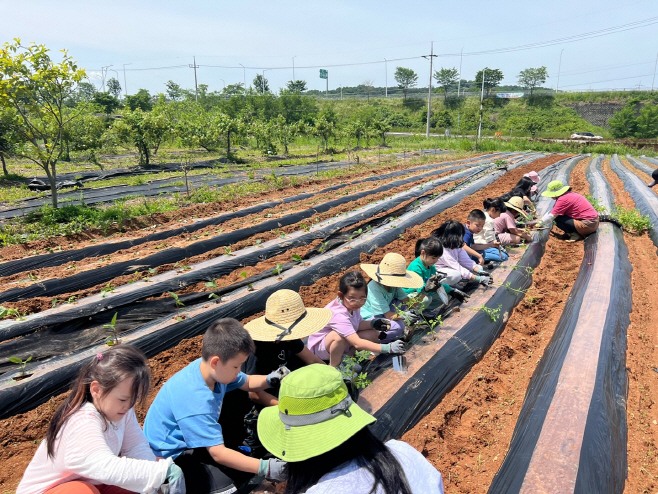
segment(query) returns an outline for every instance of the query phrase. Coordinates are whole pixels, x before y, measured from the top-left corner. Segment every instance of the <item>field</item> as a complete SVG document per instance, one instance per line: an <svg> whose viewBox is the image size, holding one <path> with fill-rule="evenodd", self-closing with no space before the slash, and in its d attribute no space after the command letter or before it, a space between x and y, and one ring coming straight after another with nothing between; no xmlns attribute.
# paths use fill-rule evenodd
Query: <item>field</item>
<svg viewBox="0 0 658 494"><path fill-rule="evenodd" d="M470 209L481 209L483 199L507 193L524 174L535 169L542 177L539 191L558 178L615 216L624 228L606 222L584 242L566 243L558 230L538 230L533 242L511 250L509 260L494 267L492 287L466 285L471 299L460 305L452 301L435 330L420 325L407 349L407 372L393 371L390 356L381 355L364 366L373 383L360 392L359 403L379 419L373 430L382 438L403 439L423 453L444 476L446 493L561 492L562 487L576 485L581 492L656 492L657 389L656 378L657 319L650 294L658 288L652 271L657 249L658 196L644 185L656 163L614 143L582 148L580 144L484 139L476 152L470 139L389 138L390 145L322 155L315 144L301 140L297 158L257 159L245 150L240 164L220 162L220 154L203 156L213 164L184 173L179 169L106 178L71 193L66 217L44 207L48 197L25 193L23 187L5 180L3 197L0 262L0 493L13 493L73 375L84 361L116 341L138 345L149 356L154 378L149 404L165 381L200 354L201 336L211 320L230 316L245 322L262 314L266 298L280 287L298 290L307 307L322 307L333 299L340 274L365 262L378 263L387 252L398 252L411 262L415 243L448 219L464 221ZM108 161L105 172L135 165L135 154ZM163 149L161 163L180 163L177 149ZM82 161L61 167L60 173L90 172ZM34 169L19 161L11 163L18 175L29 176ZM551 200L543 199L536 204L540 213L550 210ZM10 357L25 361L24 375Z"/></svg>

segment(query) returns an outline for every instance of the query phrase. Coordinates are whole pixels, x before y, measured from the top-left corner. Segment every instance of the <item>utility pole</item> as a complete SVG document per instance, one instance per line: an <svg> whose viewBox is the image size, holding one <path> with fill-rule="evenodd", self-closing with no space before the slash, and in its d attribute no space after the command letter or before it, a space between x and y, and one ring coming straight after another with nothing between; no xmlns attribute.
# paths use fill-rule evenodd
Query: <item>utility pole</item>
<svg viewBox="0 0 658 494"><path fill-rule="evenodd" d="M126 97L128 94L127 89L126 72L126 68L125 70L126 65L130 65L133 63L129 63L127 64L123 64L124 83L124 93Z"/></svg>
<svg viewBox="0 0 658 494"><path fill-rule="evenodd" d="M388 87L387 78L387 60L388 59L384 58L385 64L385 86L386 84L385 91L385 98L387 98L387 91Z"/></svg>
<svg viewBox="0 0 658 494"><path fill-rule="evenodd" d="M458 99L460 95L460 88L462 76L461 75L462 71L463 53L463 48L462 46L460 57L460 67L459 72L458 91Z"/></svg>
<svg viewBox="0 0 658 494"><path fill-rule="evenodd" d="M104 93L105 89L105 81L107 73L109 68L113 66L114 65L108 65L110 66L105 66L101 68L102 76L102 90Z"/></svg>
<svg viewBox="0 0 658 494"><path fill-rule="evenodd" d="M328 72L327 70L326 86L326 97L328 100Z"/></svg>
<svg viewBox="0 0 658 494"><path fill-rule="evenodd" d="M264 72L271 69L263 69L262 72L262 93L264 96L265 92L265 83Z"/></svg>
<svg viewBox="0 0 658 494"><path fill-rule="evenodd" d="M433 40L431 43L431 54L427 56L423 56L423 58L429 58L430 62L429 92L428 93L428 103L426 125L426 138L430 138L430 127L431 105L432 86L433 66L433 58L437 56L433 54Z"/></svg>
<svg viewBox="0 0 658 494"><path fill-rule="evenodd" d="M481 131L483 115L483 103L484 85L486 74L486 69L487 68L483 69L482 79L481 98L480 113L479 124L478 128L477 141L475 142L479 142L481 138ZM476 146L476 151L477 149L477 144Z"/></svg>
<svg viewBox="0 0 658 494"><path fill-rule="evenodd" d="M199 102L198 101L198 93L197 74L197 68L199 68L199 67L196 63L195 57L193 57L194 64L189 65L189 67L194 69L195 85L195 101Z"/></svg>
<svg viewBox="0 0 658 494"><path fill-rule="evenodd" d="M242 66L243 70L243 78L244 88L246 92L246 70L243 64L240 63L239 65Z"/></svg>
<svg viewBox="0 0 658 494"><path fill-rule="evenodd" d="M559 91L559 84L561 68L561 64L562 54L564 50L564 48L563 48L560 53L559 62L558 74L556 88L556 93L560 92Z"/></svg>
<svg viewBox="0 0 658 494"><path fill-rule="evenodd" d="M654 86L656 73L656 68L658 65L658 56L657 54L656 61L654 67L654 71L652 83L651 92L655 91L654 90Z"/></svg>
<svg viewBox="0 0 658 494"><path fill-rule="evenodd" d="M295 60L296 56L293 56L292 59L293 78L293 83L296 79L295 78Z"/></svg>
<svg viewBox="0 0 658 494"><path fill-rule="evenodd" d="M223 88L225 89L226 85L225 86L225 82L224 80L220 78L219 80L221 80L223 84Z"/></svg>

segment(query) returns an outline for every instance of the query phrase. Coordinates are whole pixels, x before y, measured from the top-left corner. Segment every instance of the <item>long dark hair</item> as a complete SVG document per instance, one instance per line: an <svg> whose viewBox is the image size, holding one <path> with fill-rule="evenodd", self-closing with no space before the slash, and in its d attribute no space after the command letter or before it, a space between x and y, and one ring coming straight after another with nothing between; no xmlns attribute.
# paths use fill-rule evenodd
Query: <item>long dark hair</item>
<svg viewBox="0 0 658 494"><path fill-rule="evenodd" d="M502 213L506 211L506 207L503 201L499 196L495 198L488 198L483 201L483 205L484 209L488 211L488 210L492 208L496 211L498 211Z"/></svg>
<svg viewBox="0 0 658 494"><path fill-rule="evenodd" d="M384 494L413 494L401 464L384 443L370 432L366 426L341 445L326 453L300 462L288 462L286 466L287 472L287 481L285 494L297 494L306 491L318 483L323 476L349 461L355 461L359 467L364 468L371 474L374 480L370 493L374 494L380 486Z"/></svg>
<svg viewBox="0 0 658 494"><path fill-rule="evenodd" d="M464 243L465 230L463 225L459 222L455 220L448 220L437 229L432 231L431 235L438 238L444 247L448 249L454 249L461 248Z"/></svg>
<svg viewBox="0 0 658 494"><path fill-rule="evenodd" d="M515 189L521 189L523 190L525 195L528 196L530 195L530 190L535 184L533 180L528 177L522 177L517 183L514 188Z"/></svg>
<svg viewBox="0 0 658 494"><path fill-rule="evenodd" d="M72 391L55 413L46 434L47 453L50 458L54 458L55 452L55 444L58 434L72 415L82 408L85 403L93 401L90 391L90 384L95 381L101 386L103 396L107 394L126 378L133 378L133 383L131 401L131 409L138 401L143 402L147 395L150 387L150 373L145 355L136 346L122 344L111 348L98 356L92 357L81 369L72 387Z"/></svg>

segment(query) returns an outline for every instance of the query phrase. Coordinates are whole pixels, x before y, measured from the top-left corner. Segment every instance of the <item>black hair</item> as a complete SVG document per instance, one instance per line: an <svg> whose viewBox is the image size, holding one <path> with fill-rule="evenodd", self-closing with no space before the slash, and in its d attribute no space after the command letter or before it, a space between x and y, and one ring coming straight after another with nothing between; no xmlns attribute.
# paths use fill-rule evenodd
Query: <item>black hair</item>
<svg viewBox="0 0 658 494"><path fill-rule="evenodd" d="M415 257L419 257L424 250L427 255L435 257L441 257L443 253L443 247L440 241L435 237L429 237L429 238L417 240L415 247Z"/></svg>
<svg viewBox="0 0 658 494"><path fill-rule="evenodd" d="M467 218L467 220L472 221L470 222L481 221L485 221L486 217L483 211L478 209L473 209L469 214Z"/></svg>
<svg viewBox="0 0 658 494"><path fill-rule="evenodd" d="M209 361L213 356L218 356L223 363L240 354L244 354L249 355L255 353L255 345L250 335L240 322L232 318L222 318L213 323L207 330L203 338L202 357L205 361Z"/></svg>
<svg viewBox="0 0 658 494"><path fill-rule="evenodd" d="M502 213L506 211L506 207L502 198L496 197L498 198L488 198L483 201L483 206L486 211L492 208L496 211L500 211Z"/></svg>
<svg viewBox="0 0 658 494"><path fill-rule="evenodd" d="M531 194L530 190L535 184L533 180L528 177L522 177L517 183L514 188L515 189L521 189L523 190L525 195L528 196Z"/></svg>
<svg viewBox="0 0 658 494"><path fill-rule="evenodd" d="M653 180L654 180L658 181L658 168L656 168L652 173L651 175Z"/></svg>
<svg viewBox="0 0 658 494"><path fill-rule="evenodd" d="M366 294L367 296L367 285L364 277L361 272L357 271L349 271L344 274L340 279L339 284L339 292L345 295L348 293L350 288L352 288L356 290L365 289Z"/></svg>
<svg viewBox="0 0 658 494"><path fill-rule="evenodd" d="M432 232L431 235L438 238L444 247L444 248L453 249L461 248L464 243L465 228L461 223L455 220L448 220L437 229Z"/></svg>
<svg viewBox="0 0 658 494"><path fill-rule="evenodd" d="M510 196L513 197L518 197L522 198L527 195L523 189L519 188L515 188L511 191L510 192Z"/></svg>
<svg viewBox="0 0 658 494"><path fill-rule="evenodd" d="M507 202L512 198L510 197L514 197L510 194L512 193L505 193L501 195L500 198L503 202Z"/></svg>
<svg viewBox="0 0 658 494"><path fill-rule="evenodd" d="M370 493L381 492L385 494L413 494L402 466L398 460L383 442L365 427L339 446L321 455L297 462L287 462L285 469L288 478L284 494L295 494L308 491L312 486L316 485L323 476L333 471L346 462L355 461L358 467L366 469L371 475L374 481Z"/></svg>

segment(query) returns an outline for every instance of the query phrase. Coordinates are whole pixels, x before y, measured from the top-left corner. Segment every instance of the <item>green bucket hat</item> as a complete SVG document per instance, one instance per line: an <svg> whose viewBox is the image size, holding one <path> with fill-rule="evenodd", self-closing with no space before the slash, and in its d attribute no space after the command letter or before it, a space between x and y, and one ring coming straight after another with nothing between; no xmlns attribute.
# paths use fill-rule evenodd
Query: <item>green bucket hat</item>
<svg viewBox="0 0 658 494"><path fill-rule="evenodd" d="M566 187L560 180L554 180L549 183L546 190L540 195L547 197L558 197L570 190L570 186L566 185Z"/></svg>
<svg viewBox="0 0 658 494"><path fill-rule="evenodd" d="M278 406L264 408L259 415L257 426L258 437L263 445L269 452L285 461L298 462L323 454L337 447L369 424L373 423L377 420L353 402L338 370L330 366L321 364L313 364L292 372L281 381Z"/></svg>

